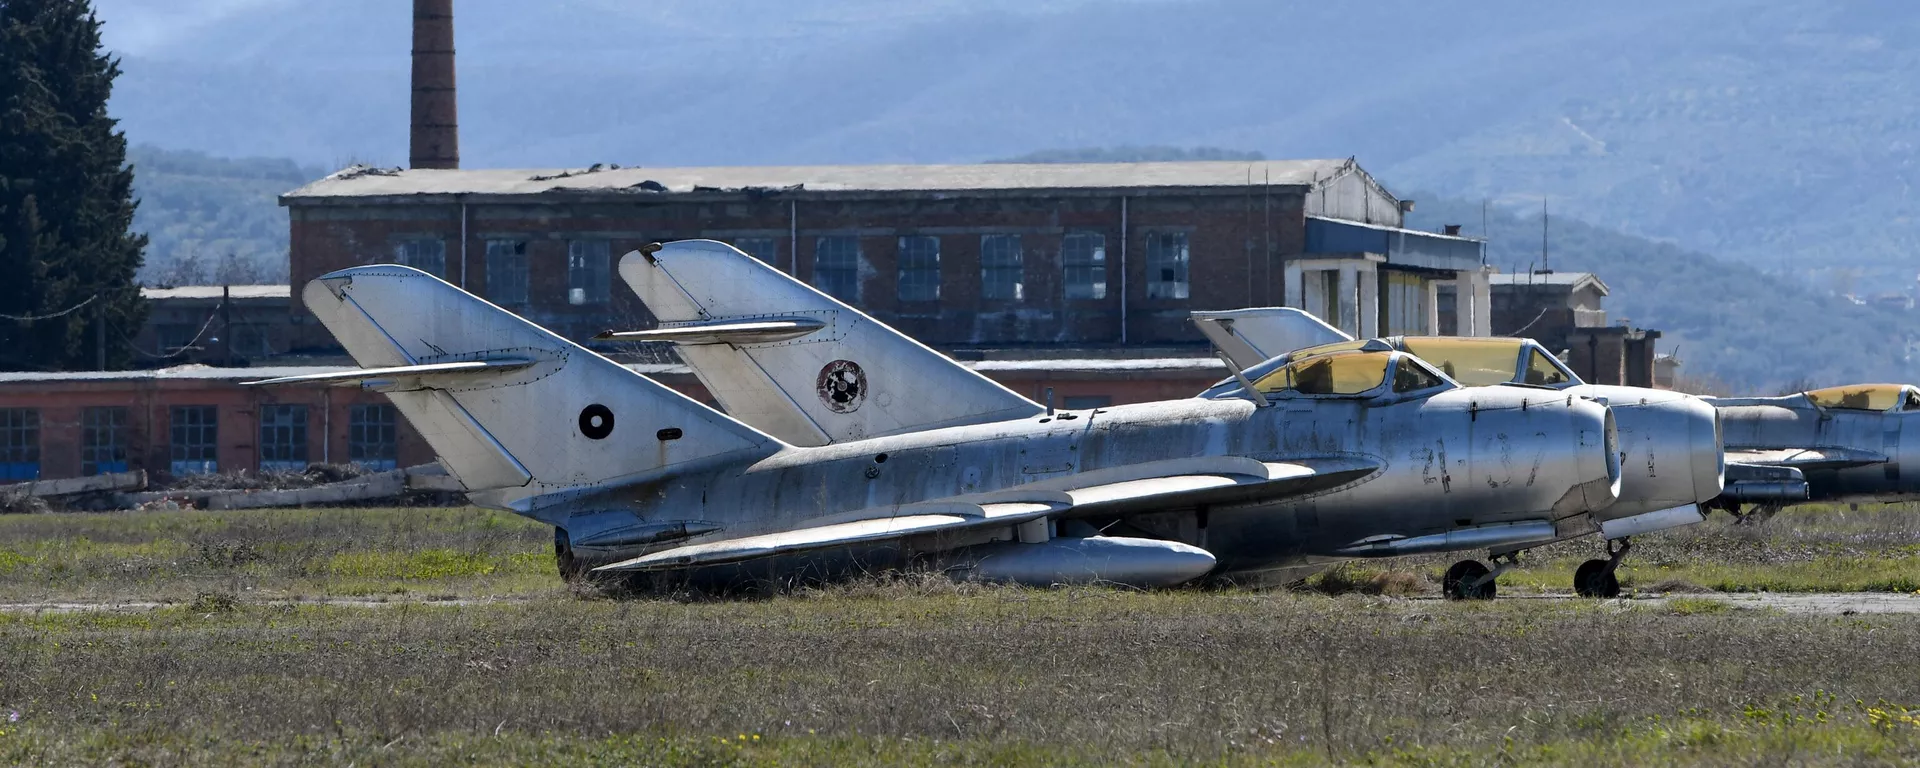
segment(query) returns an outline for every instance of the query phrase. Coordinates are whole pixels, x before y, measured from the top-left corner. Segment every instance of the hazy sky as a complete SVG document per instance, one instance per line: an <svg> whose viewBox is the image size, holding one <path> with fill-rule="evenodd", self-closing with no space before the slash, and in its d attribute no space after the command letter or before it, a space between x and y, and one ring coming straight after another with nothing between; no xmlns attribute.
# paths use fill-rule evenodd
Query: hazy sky
<svg viewBox="0 0 1920 768"><path fill-rule="evenodd" d="M287 1L283 0L94 0L96 11L105 23L104 31L107 47L120 53L140 55L164 45L185 31L215 20L238 9Z"/></svg>

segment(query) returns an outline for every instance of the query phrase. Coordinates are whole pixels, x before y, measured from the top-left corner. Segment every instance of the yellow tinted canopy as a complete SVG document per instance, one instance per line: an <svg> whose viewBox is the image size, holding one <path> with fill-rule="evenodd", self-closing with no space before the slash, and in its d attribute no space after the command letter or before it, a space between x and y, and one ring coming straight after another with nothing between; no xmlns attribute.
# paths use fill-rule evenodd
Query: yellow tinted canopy
<svg viewBox="0 0 1920 768"><path fill-rule="evenodd" d="M1920 393L1910 386L1895 384L1864 384L1833 387L1809 391L1804 393L1814 405L1824 408L1877 411L1900 410L1920 410Z"/></svg>
<svg viewBox="0 0 1920 768"><path fill-rule="evenodd" d="M1543 386L1557 386L1573 382L1572 378L1538 346L1520 338L1405 337L1400 345L1406 350L1433 365L1464 386L1489 386L1512 382ZM1519 368L1524 351L1526 364L1524 369Z"/></svg>
<svg viewBox="0 0 1920 768"><path fill-rule="evenodd" d="M1254 385L1260 392L1271 394L1289 390L1305 395L1356 395L1376 388L1383 384L1393 359L1392 352L1341 351L1304 357L1261 377Z"/></svg>
<svg viewBox="0 0 1920 768"><path fill-rule="evenodd" d="M1403 345L1407 351L1428 362L1459 383L1468 386L1490 386L1517 380L1516 372L1524 340L1512 338L1411 337L1404 340Z"/></svg>

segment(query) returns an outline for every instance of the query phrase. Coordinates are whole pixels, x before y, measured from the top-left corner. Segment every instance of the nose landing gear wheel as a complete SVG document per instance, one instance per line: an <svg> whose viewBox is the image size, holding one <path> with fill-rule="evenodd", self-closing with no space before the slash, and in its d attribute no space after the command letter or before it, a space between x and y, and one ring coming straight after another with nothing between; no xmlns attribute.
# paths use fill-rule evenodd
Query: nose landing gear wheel
<svg viewBox="0 0 1920 768"><path fill-rule="evenodd" d="M1487 566L1475 560L1463 560L1450 567L1443 576L1443 595L1450 600L1490 600L1495 598L1497 593L1497 584Z"/></svg>
<svg viewBox="0 0 1920 768"><path fill-rule="evenodd" d="M1583 563L1578 567L1574 576L1574 587L1576 594L1582 597L1609 599L1618 597L1620 593L1620 586L1612 561L1600 559L1591 559Z"/></svg>

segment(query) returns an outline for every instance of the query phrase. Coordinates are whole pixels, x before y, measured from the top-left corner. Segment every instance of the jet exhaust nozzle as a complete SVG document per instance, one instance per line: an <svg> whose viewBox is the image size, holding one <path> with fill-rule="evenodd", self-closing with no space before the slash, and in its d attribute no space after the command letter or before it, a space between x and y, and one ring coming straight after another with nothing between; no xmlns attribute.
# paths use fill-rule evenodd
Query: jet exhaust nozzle
<svg viewBox="0 0 1920 768"><path fill-rule="evenodd" d="M1204 549L1172 541L1119 537L1096 536L1081 538L1056 538L1040 543L1004 542L969 548L959 556L968 562L960 577L969 580L1039 586L1067 584L1114 583L1146 588L1176 586L1198 578L1213 570L1217 560Z"/></svg>

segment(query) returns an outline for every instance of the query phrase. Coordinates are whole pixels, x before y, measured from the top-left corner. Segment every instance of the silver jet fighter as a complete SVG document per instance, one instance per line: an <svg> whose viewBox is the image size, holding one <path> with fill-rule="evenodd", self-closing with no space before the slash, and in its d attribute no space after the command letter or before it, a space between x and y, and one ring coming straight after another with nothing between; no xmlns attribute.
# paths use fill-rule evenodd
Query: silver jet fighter
<svg viewBox="0 0 1920 768"><path fill-rule="evenodd" d="M1593 514L1585 526L1573 528L1570 534L1600 533L1607 543L1608 558L1587 560L1577 569L1574 580L1577 594L1607 598L1619 594L1617 568L1630 546L1630 536L1704 521L1701 504L1723 495L1724 470L1719 421L1713 407L1701 398L1681 393L1643 388L1586 384L1554 356L1530 339L1423 336L1394 337L1370 342L1354 340L1310 314L1292 307L1192 313L1194 321L1225 355L1237 361L1278 354L1315 355L1338 350L1380 346L1414 354L1469 387L1504 386L1552 390L1608 403L1619 426L1623 482L1618 502ZM1474 565L1456 565L1477 573Z"/></svg>
<svg viewBox="0 0 1920 768"><path fill-rule="evenodd" d="M384 390L481 506L512 511L555 526L570 545L569 569L606 561L608 571L664 571L690 578L794 578L845 573L861 567L932 561L965 578L1040 584L1101 580L1146 586L1179 584L1205 575L1271 569L1361 546L1359 515L1389 508L1408 529L1434 536L1549 538L1557 525L1613 503L1619 479L1614 427L1606 407L1551 391L1460 389L1410 355L1390 351L1337 353L1290 368L1291 401L1339 400L1337 409L1261 407L1259 398L1219 397L1049 414L798 448L704 406L437 278L407 267L379 265L340 270L307 284L302 299L363 369L261 382L365 384ZM1185 531L1179 541L1111 535L1132 528ZM901 390L892 397L937 397L937 393Z"/></svg>
<svg viewBox="0 0 1920 768"><path fill-rule="evenodd" d="M672 342L727 412L790 443L813 445L950 424L993 422L1009 411L1039 412L1042 407L999 386L853 308L720 241L685 240L653 245L622 257L619 272L661 324L656 330L601 334L602 339ZM1407 535L1406 520L1388 510L1355 518L1355 525L1378 527L1342 534L1357 545L1343 548L1342 556L1393 554L1536 544L1512 529ZM888 381L939 395L925 398L882 399L853 408L835 397L840 391L819 386L840 371L884 372ZM1496 590L1491 575L1453 580L1449 591L1490 598ZM1156 537L1184 537L1178 525L1151 527L1155 519L1142 517L1128 531ZM1288 410L1341 410L1344 397L1289 401ZM1310 565L1272 575L1289 579L1304 576ZM1277 385L1258 395L1286 399ZM1217 535L1211 547L1222 548Z"/></svg>
<svg viewBox="0 0 1920 768"><path fill-rule="evenodd" d="M1895 384L1867 384L1826 388L1778 397L1707 398L1720 412L1728 461L1779 470L1784 491L1792 491L1796 477L1804 477L1800 494L1785 492L1769 497L1750 495L1724 498L1714 503L1742 520L1765 519L1788 504L1804 500L1835 502L1891 502L1920 498L1920 387ZM1743 515L1742 503L1755 502Z"/></svg>

